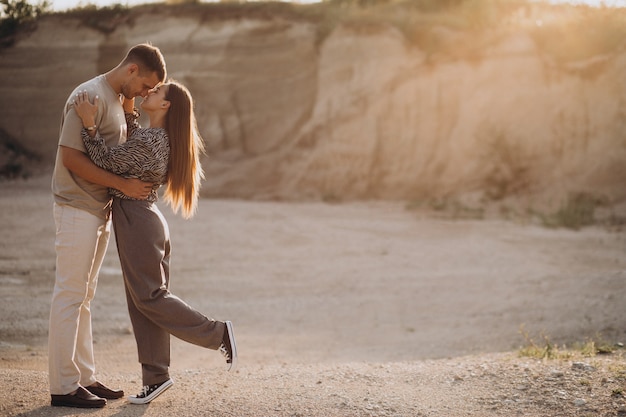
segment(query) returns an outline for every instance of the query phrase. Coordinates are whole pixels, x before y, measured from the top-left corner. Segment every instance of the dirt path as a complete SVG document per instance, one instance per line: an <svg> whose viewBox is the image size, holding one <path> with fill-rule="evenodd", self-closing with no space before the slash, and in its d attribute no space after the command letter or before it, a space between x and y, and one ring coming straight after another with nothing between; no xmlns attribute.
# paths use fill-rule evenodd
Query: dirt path
<svg viewBox="0 0 626 417"><path fill-rule="evenodd" d="M49 301L54 279L54 231L47 177L26 182L0 183L0 221L5 237L0 243L0 376L11 384L0 392L0 415L57 416L88 414L102 416L370 416L616 415L625 412L626 368L619 352L611 356L545 362L517 358L514 351L525 342L519 333L522 326L539 342L542 332L554 343L573 343L600 336L613 343L626 342L626 233L590 228L581 231L555 230L497 220L457 221L437 219L404 209L401 203L299 204L204 200L194 221L184 221L161 206L170 223L173 244L172 291L209 316L234 321L242 364L234 375L223 373L220 355L174 340L172 371L177 385L149 406L130 406L124 401L111 402L107 408L97 412L48 407L46 341ZM94 334L99 371L103 381L132 392L138 389L140 380L114 243L105 262L94 303Z"/></svg>

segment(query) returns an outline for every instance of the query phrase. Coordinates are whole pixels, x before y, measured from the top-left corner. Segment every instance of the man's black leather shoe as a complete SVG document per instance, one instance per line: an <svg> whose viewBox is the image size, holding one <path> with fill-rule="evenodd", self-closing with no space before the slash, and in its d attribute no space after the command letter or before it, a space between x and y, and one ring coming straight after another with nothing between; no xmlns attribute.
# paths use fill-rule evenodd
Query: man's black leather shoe
<svg viewBox="0 0 626 417"><path fill-rule="evenodd" d="M102 408L107 404L106 399L101 398L92 394L83 387L79 387L75 394L59 395L51 395L51 405L54 406L74 407L81 408Z"/></svg>
<svg viewBox="0 0 626 417"><path fill-rule="evenodd" d="M97 382L90 386L85 387L88 391L97 396L101 398L110 399L118 399L124 396L124 390L113 390L107 387L103 383Z"/></svg>

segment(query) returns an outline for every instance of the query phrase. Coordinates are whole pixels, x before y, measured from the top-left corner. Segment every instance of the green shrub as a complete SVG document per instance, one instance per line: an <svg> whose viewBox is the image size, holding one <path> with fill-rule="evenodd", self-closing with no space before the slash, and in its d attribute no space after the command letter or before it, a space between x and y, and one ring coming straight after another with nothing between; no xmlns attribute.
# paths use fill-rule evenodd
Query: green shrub
<svg viewBox="0 0 626 417"><path fill-rule="evenodd" d="M0 47L7 47L14 43L17 31L22 25L31 24L40 16L48 12L52 4L46 0L35 5L31 4L26 0L0 0L0 4L2 8L0 15Z"/></svg>
<svg viewBox="0 0 626 417"><path fill-rule="evenodd" d="M585 192L578 192L569 194L564 204L555 212L549 215L540 216L545 227L563 227L577 230L584 226L595 224L595 219L594 215L596 207L607 204L605 200Z"/></svg>
<svg viewBox="0 0 626 417"><path fill-rule="evenodd" d="M120 4L115 4L111 6L101 7L100 8L94 5L90 5L69 10L66 14L80 19L85 26L92 28L102 33L107 34L114 32L120 24L127 23L130 17L130 8Z"/></svg>
<svg viewBox="0 0 626 417"><path fill-rule="evenodd" d="M40 156L19 144L19 140L12 136L0 126L0 179L28 178L31 174L31 168L41 162Z"/></svg>

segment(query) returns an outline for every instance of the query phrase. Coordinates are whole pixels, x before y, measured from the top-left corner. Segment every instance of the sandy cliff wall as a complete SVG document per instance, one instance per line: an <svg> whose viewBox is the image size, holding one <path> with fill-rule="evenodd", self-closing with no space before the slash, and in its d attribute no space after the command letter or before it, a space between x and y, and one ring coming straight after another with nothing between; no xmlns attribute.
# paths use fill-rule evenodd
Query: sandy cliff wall
<svg viewBox="0 0 626 417"><path fill-rule="evenodd" d="M34 33L19 40L13 47L0 52L0 127L51 164L56 150L60 111L66 96L77 83L113 67L131 44L149 41L163 49L170 75L188 85L196 100L199 123L211 156L204 164L208 175L202 191L206 196L294 199L399 198L432 198L474 192L494 198L528 194L562 196L572 191L588 191L619 201L626 198L626 53L607 56L566 68L551 64L540 52L530 36L522 31L497 36L482 45L471 59L435 59L407 43L402 34L392 27L337 27L319 43L314 24L277 18L204 21L191 17L162 15L152 10L106 35L82 25L79 20L56 16L45 18Z"/></svg>

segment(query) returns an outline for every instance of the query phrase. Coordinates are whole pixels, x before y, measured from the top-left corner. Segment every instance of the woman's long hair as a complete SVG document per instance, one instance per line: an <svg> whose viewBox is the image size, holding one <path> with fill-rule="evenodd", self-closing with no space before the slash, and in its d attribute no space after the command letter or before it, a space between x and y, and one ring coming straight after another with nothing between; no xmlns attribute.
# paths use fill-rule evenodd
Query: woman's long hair
<svg viewBox="0 0 626 417"><path fill-rule="evenodd" d="M193 99L187 88L176 81L168 81L165 99L171 102L166 118L165 127L169 137L170 145L170 155L168 165L168 175L164 198L171 206L175 214L181 209L183 217L187 219L193 216L197 208L198 198L201 182L204 176L200 161L200 155L204 150L203 141L198 131L194 111Z"/></svg>

